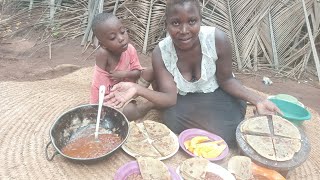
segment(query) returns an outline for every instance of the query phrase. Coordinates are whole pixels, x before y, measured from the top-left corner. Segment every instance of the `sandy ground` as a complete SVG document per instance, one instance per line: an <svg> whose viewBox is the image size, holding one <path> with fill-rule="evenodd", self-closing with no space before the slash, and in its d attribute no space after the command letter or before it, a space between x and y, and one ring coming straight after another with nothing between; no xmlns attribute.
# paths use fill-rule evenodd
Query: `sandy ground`
<svg viewBox="0 0 320 180"><path fill-rule="evenodd" d="M2 39L0 42L0 81L34 81L59 77L70 73L84 67L93 66L94 64L94 53L92 56L91 54L94 48L90 47L83 53L83 47L80 46L80 38L72 40L66 40L52 46L51 51L52 58L49 60L49 50L48 46L42 48L34 42L30 40L18 39ZM260 71L256 73L246 74L236 73L236 77L245 85L247 86L268 94L277 94L284 93L292 95L296 97L304 104L320 113L320 87L317 81L317 77L310 76L298 81L285 78L275 78L273 74ZM140 54L140 60L142 65L146 66L150 66L151 56ZM268 76L273 81L273 85L264 85L262 82L262 76Z"/></svg>

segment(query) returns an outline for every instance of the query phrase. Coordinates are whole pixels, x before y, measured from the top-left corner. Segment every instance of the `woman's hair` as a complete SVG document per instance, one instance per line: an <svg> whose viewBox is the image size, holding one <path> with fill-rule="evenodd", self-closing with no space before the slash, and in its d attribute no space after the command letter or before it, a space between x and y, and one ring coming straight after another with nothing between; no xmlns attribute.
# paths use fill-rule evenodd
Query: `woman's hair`
<svg viewBox="0 0 320 180"><path fill-rule="evenodd" d="M189 2L193 3L195 7L199 10L199 14L201 18L201 8L199 0L167 0L166 5L166 15L170 14L169 13L170 7L171 9L174 5L178 4L183 5L185 3Z"/></svg>

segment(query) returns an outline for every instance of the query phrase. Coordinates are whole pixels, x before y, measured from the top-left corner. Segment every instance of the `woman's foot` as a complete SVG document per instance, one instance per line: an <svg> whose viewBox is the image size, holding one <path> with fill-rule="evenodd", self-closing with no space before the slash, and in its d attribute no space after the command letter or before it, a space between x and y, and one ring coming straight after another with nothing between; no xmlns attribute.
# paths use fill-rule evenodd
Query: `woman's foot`
<svg viewBox="0 0 320 180"><path fill-rule="evenodd" d="M126 105L123 109L123 112L124 114L130 122L131 121L136 120L145 116L153 107L153 103L152 103L148 101L147 102L139 103L139 104L131 102Z"/></svg>

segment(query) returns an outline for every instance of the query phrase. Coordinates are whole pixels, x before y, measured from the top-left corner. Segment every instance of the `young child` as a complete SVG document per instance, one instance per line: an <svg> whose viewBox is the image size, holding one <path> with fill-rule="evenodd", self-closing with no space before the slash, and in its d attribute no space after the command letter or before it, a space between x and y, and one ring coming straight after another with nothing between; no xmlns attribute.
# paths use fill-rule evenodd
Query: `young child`
<svg viewBox="0 0 320 180"><path fill-rule="evenodd" d="M106 88L106 95L110 93L111 88L116 84L124 81L131 82L135 82L139 79L140 83L144 79L140 80L139 78L142 70L143 69L140 64L137 53L135 49L129 42L128 34L126 29L118 18L114 15L110 13L101 13L96 15L93 21L92 28L94 34L97 38L100 46L96 54L96 64L94 68L93 80L92 81L91 90L90 103L94 104L98 103L99 89L100 85L104 85ZM147 83L142 86L149 86L149 84ZM105 101L104 104L108 104Z"/></svg>

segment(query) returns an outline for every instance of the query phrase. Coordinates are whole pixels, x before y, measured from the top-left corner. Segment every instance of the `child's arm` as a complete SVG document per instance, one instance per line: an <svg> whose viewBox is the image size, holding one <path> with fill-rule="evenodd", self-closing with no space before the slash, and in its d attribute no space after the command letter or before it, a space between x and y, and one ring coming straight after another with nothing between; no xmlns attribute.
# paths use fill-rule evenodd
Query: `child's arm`
<svg viewBox="0 0 320 180"><path fill-rule="evenodd" d="M130 43L128 46L128 51L127 49L129 56L130 59L129 66L131 68L126 71L114 71L110 72L113 78L118 78L115 80L121 81L121 78L126 78L130 79L134 81L138 80L141 74L141 70L143 69L139 61L138 55L136 50Z"/></svg>
<svg viewBox="0 0 320 180"><path fill-rule="evenodd" d="M99 48L96 54L96 66L98 66L94 68L93 78L92 81L90 95L90 103L95 104L99 103L98 102L99 87L102 85L103 85L107 88L106 90L106 94L110 93L109 88L111 83L108 74L105 70L107 65L108 54L106 53L104 49Z"/></svg>
<svg viewBox="0 0 320 180"><path fill-rule="evenodd" d="M108 61L108 56L109 56L107 51L100 47L97 52L96 55L96 65L101 69L106 70L107 65Z"/></svg>
<svg viewBox="0 0 320 180"><path fill-rule="evenodd" d="M119 81L122 78L127 78L131 79L135 81L140 77L141 71L139 70L131 70L127 71L112 71L111 70L110 75L112 78L110 79L117 80Z"/></svg>

